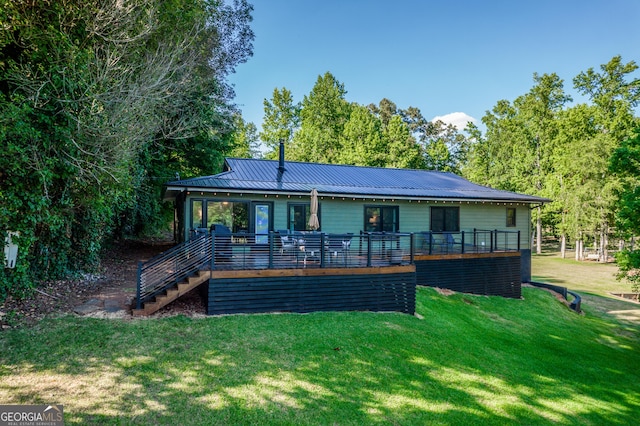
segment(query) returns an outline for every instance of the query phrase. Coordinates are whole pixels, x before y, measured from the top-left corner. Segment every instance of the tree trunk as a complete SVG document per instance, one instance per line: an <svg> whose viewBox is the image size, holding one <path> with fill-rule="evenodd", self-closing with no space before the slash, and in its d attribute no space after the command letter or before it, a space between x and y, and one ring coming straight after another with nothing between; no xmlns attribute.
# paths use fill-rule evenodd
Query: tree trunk
<svg viewBox="0 0 640 426"><path fill-rule="evenodd" d="M608 227L606 224L603 228L601 236L600 245L600 261L605 264L608 260Z"/></svg>
<svg viewBox="0 0 640 426"><path fill-rule="evenodd" d="M581 239L577 239L575 243L575 260L578 261L582 260L582 247L583 243Z"/></svg>
<svg viewBox="0 0 640 426"><path fill-rule="evenodd" d="M564 259L566 258L566 235L563 233L561 236L561 258Z"/></svg>
<svg viewBox="0 0 640 426"><path fill-rule="evenodd" d="M542 253L542 227L541 212L541 208L539 205L537 208L538 212L536 226L537 240L536 251L537 255Z"/></svg>

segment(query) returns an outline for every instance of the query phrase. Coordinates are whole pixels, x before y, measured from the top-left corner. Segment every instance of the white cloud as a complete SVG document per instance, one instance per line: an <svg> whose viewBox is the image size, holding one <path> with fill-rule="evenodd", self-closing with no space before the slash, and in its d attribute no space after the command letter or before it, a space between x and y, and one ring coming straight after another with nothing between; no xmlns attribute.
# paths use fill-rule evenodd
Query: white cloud
<svg viewBox="0 0 640 426"><path fill-rule="evenodd" d="M439 120L447 124L453 124L458 130L462 131L466 126L468 122L477 123L476 119L462 112L454 112L441 116L437 116L432 119L432 122Z"/></svg>

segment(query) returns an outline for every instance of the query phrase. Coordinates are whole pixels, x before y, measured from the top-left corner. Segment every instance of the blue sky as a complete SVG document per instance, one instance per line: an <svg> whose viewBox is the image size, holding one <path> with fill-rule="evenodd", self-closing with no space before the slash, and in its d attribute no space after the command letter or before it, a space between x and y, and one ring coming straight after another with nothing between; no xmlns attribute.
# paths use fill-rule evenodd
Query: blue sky
<svg viewBox="0 0 640 426"><path fill-rule="evenodd" d="M402 108L418 107L427 119L460 112L478 120L501 99L513 100L532 89L534 73L557 73L565 82L565 89L577 101L583 100L573 91L572 78L591 67L597 69L616 55L621 55L624 62L634 61L640 65L640 0L484 0L433 1L405 0L382 1L374 0L249 0L253 5L254 55L245 63L238 66L230 78L236 93L235 102L241 110L244 118L260 128L263 117L263 99L270 99L274 88L287 87L297 102L310 92L318 77L328 71L346 86L346 100L365 105L376 103L386 97Z"/></svg>

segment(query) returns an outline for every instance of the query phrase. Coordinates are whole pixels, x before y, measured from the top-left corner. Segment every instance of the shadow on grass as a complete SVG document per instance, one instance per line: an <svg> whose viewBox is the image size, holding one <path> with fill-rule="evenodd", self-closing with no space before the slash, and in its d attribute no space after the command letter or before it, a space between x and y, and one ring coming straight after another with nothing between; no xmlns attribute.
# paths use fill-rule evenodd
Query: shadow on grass
<svg viewBox="0 0 640 426"><path fill-rule="evenodd" d="M552 284L566 284L566 280L551 277L545 276L534 275L533 277L532 275L532 281L537 282Z"/></svg>
<svg viewBox="0 0 640 426"><path fill-rule="evenodd" d="M332 313L269 315L242 315L196 320L180 317L159 320L119 321L97 320L70 317L47 321L32 329L13 330L1 336L0 400L10 403L63 403L67 424L477 424L542 424L558 422L572 424L631 424L637 419L640 397L636 384L640 379L635 368L640 360L637 339L618 337L618 345L603 345L592 337L608 333L607 324L585 327L585 319L572 313L546 293L524 288L525 301L464 295L445 297L430 289L418 289L418 310L425 320L401 314Z"/></svg>

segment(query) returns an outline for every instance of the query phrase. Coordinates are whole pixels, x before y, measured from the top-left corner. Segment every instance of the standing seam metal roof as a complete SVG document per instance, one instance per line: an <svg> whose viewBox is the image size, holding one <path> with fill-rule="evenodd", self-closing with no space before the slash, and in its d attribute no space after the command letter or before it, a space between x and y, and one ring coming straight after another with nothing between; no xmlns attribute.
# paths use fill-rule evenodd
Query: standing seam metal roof
<svg viewBox="0 0 640 426"><path fill-rule="evenodd" d="M456 199L542 203L550 200L544 198L495 189L475 184L453 173L421 170L382 168L297 162L285 162L285 173L279 173L277 160L240 159L228 158L225 162L225 171L217 175L167 182L167 190L176 190L180 188L188 190L235 190L264 193L278 192L295 193L308 193L315 187L319 193L352 196L405 197L435 199Z"/></svg>

